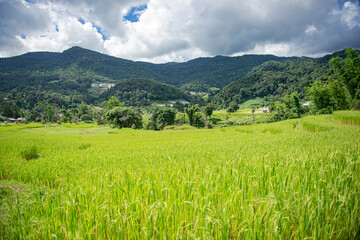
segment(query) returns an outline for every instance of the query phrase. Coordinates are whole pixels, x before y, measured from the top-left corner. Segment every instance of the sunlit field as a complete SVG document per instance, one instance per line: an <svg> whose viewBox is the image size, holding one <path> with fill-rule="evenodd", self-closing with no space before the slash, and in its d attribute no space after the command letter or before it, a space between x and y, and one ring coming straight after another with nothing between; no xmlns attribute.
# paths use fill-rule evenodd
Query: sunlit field
<svg viewBox="0 0 360 240"><path fill-rule="evenodd" d="M277 123L210 129L196 129L153 131L125 129L112 129L94 126L78 128L74 126L55 126L27 125L0 127L0 239L229 239L353 239L360 236L360 126L341 124L346 118L346 113L335 119L333 115L311 116ZM350 113L359 117L358 111Z"/></svg>

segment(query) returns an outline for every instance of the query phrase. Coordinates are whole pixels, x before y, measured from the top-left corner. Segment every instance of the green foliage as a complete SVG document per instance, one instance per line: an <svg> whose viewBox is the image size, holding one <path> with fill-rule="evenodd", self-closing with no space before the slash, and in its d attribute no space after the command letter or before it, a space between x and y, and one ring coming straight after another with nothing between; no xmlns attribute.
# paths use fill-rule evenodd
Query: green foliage
<svg viewBox="0 0 360 240"><path fill-rule="evenodd" d="M91 116L88 114L85 114L81 115L80 119L81 121L90 122L93 120Z"/></svg>
<svg viewBox="0 0 360 240"><path fill-rule="evenodd" d="M311 100L315 108L315 111L322 113L329 113L335 110L347 110L347 109L360 107L360 54L356 51L352 49L346 49L347 58L343 61L339 56L333 57L330 61L335 75L330 76L326 82L317 81L308 88L307 93Z"/></svg>
<svg viewBox="0 0 360 240"><path fill-rule="evenodd" d="M225 87L217 94L213 97L212 102L220 108L227 108L232 101L240 104L250 99L261 98L269 96L275 96L282 97L296 91L302 99L305 95L305 89L316 80L325 75L330 69L328 62L332 56L344 55L344 52L339 52L332 55L317 59L305 58L293 58L283 59L286 61L268 61L259 66L254 67L247 75L240 79L231 83Z"/></svg>
<svg viewBox="0 0 360 240"><path fill-rule="evenodd" d="M55 121L54 116L55 118L55 107L51 105L47 105L45 109L44 109L46 113L47 121L49 122L53 122Z"/></svg>
<svg viewBox="0 0 360 240"><path fill-rule="evenodd" d="M0 116L2 116L16 118L20 117L20 111L19 107L15 104L11 102L3 100L0 103Z"/></svg>
<svg viewBox="0 0 360 240"><path fill-rule="evenodd" d="M142 128L142 119L141 114L137 112L130 108L124 107L117 107L110 110L110 111L105 114L107 121L111 124L116 127L123 128L135 128L137 129Z"/></svg>
<svg viewBox="0 0 360 240"><path fill-rule="evenodd" d="M107 111L108 111L115 107L124 107L125 104L118 100L117 100L115 96L110 96L108 100L108 101L103 102L104 110Z"/></svg>
<svg viewBox="0 0 360 240"><path fill-rule="evenodd" d="M173 100L182 99L189 100L192 98L181 90L169 85L157 82L147 79L132 79L116 84L116 86L107 91L100 96L101 99L106 99L110 96L116 96L119 100L123 102L129 106L144 106L151 105L152 101L159 100Z"/></svg>
<svg viewBox="0 0 360 240"><path fill-rule="evenodd" d="M286 59L270 55L243 55L245 56L233 57L218 56L211 58L199 58L183 63L169 63L161 64L141 63L142 65L163 76L167 77L164 82L179 87L183 86L184 89L194 91L205 90L206 88L213 87L221 88L244 77L255 67L265 62L272 60L282 61Z"/></svg>
<svg viewBox="0 0 360 240"><path fill-rule="evenodd" d="M199 111L199 107L195 105L188 105L188 106L184 108L184 110L188 117L190 125L193 126L195 121L195 113Z"/></svg>
<svg viewBox="0 0 360 240"><path fill-rule="evenodd" d="M283 103L278 103L272 102L270 106L271 114L271 121L278 121L302 117L302 115L306 113L306 111L300 102L300 98L298 97L297 93L292 93L294 94L287 95L282 99Z"/></svg>
<svg viewBox="0 0 360 240"><path fill-rule="evenodd" d="M230 113L234 113L235 112L239 109L239 105L235 102L231 102L229 105L229 106L226 111L226 112L230 114Z"/></svg>
<svg viewBox="0 0 360 240"><path fill-rule="evenodd" d="M339 84L341 83L343 85L342 90L347 90L350 96L351 102L351 107L360 107L360 56L359 52L353 49L349 48L346 51L347 56L345 60L341 59L340 57L332 58L330 62L336 75L335 78L339 79ZM341 109L346 109L344 108L338 108Z"/></svg>
<svg viewBox="0 0 360 240"><path fill-rule="evenodd" d="M150 123L151 129L156 130L161 130L168 125L173 125L175 121L176 113L177 113L175 109L169 108L155 108L151 113Z"/></svg>
<svg viewBox="0 0 360 240"><path fill-rule="evenodd" d="M34 145L22 151L21 154L22 157L27 160L37 159L39 156L37 146Z"/></svg>
<svg viewBox="0 0 360 240"><path fill-rule="evenodd" d="M213 113L215 107L214 104L208 104L208 105L204 107L203 111L206 119L208 118L206 117L211 117L211 116Z"/></svg>

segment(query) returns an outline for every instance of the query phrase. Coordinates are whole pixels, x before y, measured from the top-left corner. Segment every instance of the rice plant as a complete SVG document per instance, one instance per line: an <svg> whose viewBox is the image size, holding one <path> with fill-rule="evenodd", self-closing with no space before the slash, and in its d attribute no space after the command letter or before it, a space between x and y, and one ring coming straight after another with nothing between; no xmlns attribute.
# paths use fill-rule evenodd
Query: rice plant
<svg viewBox="0 0 360 240"><path fill-rule="evenodd" d="M29 147L26 149L22 151L21 150L21 155L24 159L28 160L35 159L39 157L37 146L33 145L34 146Z"/></svg>
<svg viewBox="0 0 360 240"><path fill-rule="evenodd" d="M4 194L0 220L0 239L208 239L355 239L360 225L360 127L336 123L330 115L301 118L301 124L326 127L324 131L310 132L303 128L293 128L298 119L275 123L202 130L198 129L151 131L124 129L118 130L117 134L107 134L109 129L99 127L86 130L59 127L13 130L1 127L0 164L0 179L8 179L28 186L26 191L19 191L17 195ZM34 161L27 161L19 153L26 146L35 143L41 151L41 157ZM91 144L86 149L79 148L84 144Z"/></svg>
<svg viewBox="0 0 360 240"><path fill-rule="evenodd" d="M360 124L360 111L336 111L338 112L334 112L333 117L334 120L344 123L344 124L357 125L359 126Z"/></svg>

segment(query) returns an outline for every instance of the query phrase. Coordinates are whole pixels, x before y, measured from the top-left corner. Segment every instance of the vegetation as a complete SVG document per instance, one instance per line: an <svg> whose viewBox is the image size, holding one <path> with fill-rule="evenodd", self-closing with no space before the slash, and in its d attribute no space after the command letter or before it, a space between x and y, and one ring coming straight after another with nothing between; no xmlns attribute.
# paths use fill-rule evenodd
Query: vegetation
<svg viewBox="0 0 360 240"><path fill-rule="evenodd" d="M347 58L343 60L339 57L331 58L330 63L333 68L333 75L329 76L328 80L323 82L317 80L308 90L308 94L316 109L314 110L322 113L327 112L331 112L335 110L347 110L353 108L360 109L360 53L352 49L346 49Z"/></svg>
<svg viewBox="0 0 360 240"><path fill-rule="evenodd" d="M168 125L173 125L175 121L176 113L177 113L174 109L170 108L156 108L152 111L150 119L150 127L148 128L155 130L161 130Z"/></svg>
<svg viewBox="0 0 360 240"><path fill-rule="evenodd" d="M142 65L163 76L167 77L165 83L173 85L188 90L199 92L210 92L209 88L214 87L221 88L244 77L255 67L260 65L265 62L273 60L279 61L283 61L287 58L282 58L271 55L246 55L238 57L232 57L218 56L211 58L199 58L183 63L169 63L161 64L141 63Z"/></svg>
<svg viewBox="0 0 360 240"><path fill-rule="evenodd" d="M195 105L188 105L188 106L184 108L184 110L189 120L190 126L194 125L194 124L196 120L196 113L199 112L199 107Z"/></svg>
<svg viewBox="0 0 360 240"><path fill-rule="evenodd" d="M87 239L150 239L188 239L192 238L213 239L356 239L360 223L360 180L359 176L360 166L360 127L336 123L331 115L305 117L300 120L303 124L310 123L315 127L323 127L322 131L310 132L305 129L293 127L298 119L274 123L206 130L190 129L179 131L163 131L159 132L127 129L115 130L118 134L106 134L110 130L104 127L80 128L68 128L57 126L39 128L19 129L15 126L0 126L0 178L1 202L0 239L72 239L76 238ZM41 149L41 156L33 161L27 161L20 153L32 146Z"/></svg>
<svg viewBox="0 0 360 240"><path fill-rule="evenodd" d="M37 146L32 146L28 148L21 152L22 157L27 160L35 159L39 157L39 155L37 150Z"/></svg>
<svg viewBox="0 0 360 240"><path fill-rule="evenodd" d="M190 100L191 97L181 90L169 85L157 82L147 79L131 79L117 84L116 86L105 92L100 96L100 99L107 99L111 96L115 96L122 102L129 106L142 106L151 105L152 101L157 100L175 100L179 99Z"/></svg>
<svg viewBox="0 0 360 240"><path fill-rule="evenodd" d="M345 50L319 59L303 58L292 58L285 61L268 61L259 66L255 67L245 77L231 83L222 89L211 101L220 108L227 108L231 102L235 102L239 104L251 99L268 97L271 100L277 100L287 95L297 92L300 98L304 98L306 87L308 87L317 80L323 78L331 69L328 62L333 57L338 56L345 57Z"/></svg>
<svg viewBox="0 0 360 240"><path fill-rule="evenodd" d="M124 128L122 127L128 128L132 128L137 129L142 128L142 119L141 114L137 112L130 108L124 107L115 107L105 114L106 120L115 127Z"/></svg>
<svg viewBox="0 0 360 240"><path fill-rule="evenodd" d="M345 124L356 125L360 125L360 116L359 111L337 111L333 113L333 116L334 120L341 122Z"/></svg>
<svg viewBox="0 0 360 240"><path fill-rule="evenodd" d="M292 93L294 94L287 95L282 99L282 103L277 103L273 102L270 104L270 108L272 121L278 121L302 117L306 112L306 109L302 105L300 102L300 99L296 93Z"/></svg>

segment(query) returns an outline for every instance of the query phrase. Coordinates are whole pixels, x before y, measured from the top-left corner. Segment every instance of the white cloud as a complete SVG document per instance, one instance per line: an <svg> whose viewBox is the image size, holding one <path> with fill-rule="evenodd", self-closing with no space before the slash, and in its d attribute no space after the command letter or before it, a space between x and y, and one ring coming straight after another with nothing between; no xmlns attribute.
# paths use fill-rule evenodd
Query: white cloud
<svg viewBox="0 0 360 240"><path fill-rule="evenodd" d="M273 54L284 56L302 55L315 56L349 47L360 48L360 6L352 2L346 2L340 8L337 0L270 0L266 1L258 0L247 1L219 0L106 0L102 1L94 0L38 0L33 3L28 3L24 0L0 1L0 56L10 56L32 51L62 51L75 45L123 58L156 62L183 61L202 56L223 55L237 55L246 53ZM138 22L123 21L123 17L132 7L147 4L147 9L142 12ZM104 40L94 25L101 28L101 30L108 38ZM79 18L84 19L84 24L78 22Z"/></svg>

